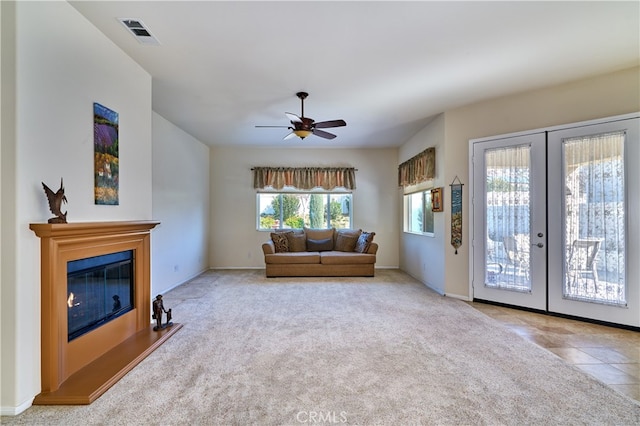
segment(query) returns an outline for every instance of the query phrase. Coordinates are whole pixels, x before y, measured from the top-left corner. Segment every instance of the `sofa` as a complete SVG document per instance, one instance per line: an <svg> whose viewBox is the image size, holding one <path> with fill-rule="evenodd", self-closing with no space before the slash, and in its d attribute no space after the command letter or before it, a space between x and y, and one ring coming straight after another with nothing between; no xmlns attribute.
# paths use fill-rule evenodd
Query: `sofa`
<svg viewBox="0 0 640 426"><path fill-rule="evenodd" d="M374 232L365 232L361 230L345 229L318 229L305 228L294 230L284 230L270 233L272 239L262 244L265 261L267 277L331 276L374 276L378 244L373 242Z"/></svg>

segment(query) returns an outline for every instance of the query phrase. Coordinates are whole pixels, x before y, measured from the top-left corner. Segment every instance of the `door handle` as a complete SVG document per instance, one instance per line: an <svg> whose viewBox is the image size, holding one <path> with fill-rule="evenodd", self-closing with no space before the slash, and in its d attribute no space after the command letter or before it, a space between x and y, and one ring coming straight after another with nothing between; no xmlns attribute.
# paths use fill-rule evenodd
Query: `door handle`
<svg viewBox="0 0 640 426"><path fill-rule="evenodd" d="M536 246L540 248L543 248L544 246L544 244L542 243L538 243L536 244L531 244L532 246Z"/></svg>

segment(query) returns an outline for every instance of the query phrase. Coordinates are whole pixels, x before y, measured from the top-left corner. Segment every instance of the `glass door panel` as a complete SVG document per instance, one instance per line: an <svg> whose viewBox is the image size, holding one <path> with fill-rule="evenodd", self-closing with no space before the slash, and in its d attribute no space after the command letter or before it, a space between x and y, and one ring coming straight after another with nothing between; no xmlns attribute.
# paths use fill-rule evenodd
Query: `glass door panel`
<svg viewBox="0 0 640 426"><path fill-rule="evenodd" d="M487 228L485 258L486 272L485 285L494 288L525 292L531 292L529 235L530 231L530 207L529 203L530 171L530 145L510 146L484 150L484 159L486 179L485 183L486 215L485 224Z"/></svg>
<svg viewBox="0 0 640 426"><path fill-rule="evenodd" d="M564 200L564 254L563 298L621 305L626 305L625 264L624 164L623 159L625 132L614 133L563 139L563 176L566 186Z"/></svg>
<svg viewBox="0 0 640 426"><path fill-rule="evenodd" d="M544 208L546 179L545 170L545 134L535 134L475 143L473 149L473 162L474 186L473 190L474 228L473 290L475 298L537 309L546 309L546 216Z"/></svg>

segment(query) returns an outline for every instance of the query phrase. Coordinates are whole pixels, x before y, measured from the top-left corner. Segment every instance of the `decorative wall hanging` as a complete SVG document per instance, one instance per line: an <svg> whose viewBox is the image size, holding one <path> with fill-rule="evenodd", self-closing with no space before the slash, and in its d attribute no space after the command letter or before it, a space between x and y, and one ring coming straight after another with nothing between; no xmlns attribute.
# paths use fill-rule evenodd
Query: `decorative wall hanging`
<svg viewBox="0 0 640 426"><path fill-rule="evenodd" d="M417 184L429 180L434 179L435 175L435 147L431 147L399 165L398 170L398 185L404 187Z"/></svg>
<svg viewBox="0 0 640 426"><path fill-rule="evenodd" d="M455 254L458 255L458 249L462 244L462 222L463 218L462 213L462 189L463 185L457 176L456 176L450 185L451 189L451 244L455 249Z"/></svg>
<svg viewBox="0 0 640 426"><path fill-rule="evenodd" d="M118 113L97 103L94 104L94 188L95 204L104 205L119 205L119 136Z"/></svg>
<svg viewBox="0 0 640 426"><path fill-rule="evenodd" d="M443 210L443 188L439 187L441 188L433 188L431 191L432 211L435 212L442 212Z"/></svg>

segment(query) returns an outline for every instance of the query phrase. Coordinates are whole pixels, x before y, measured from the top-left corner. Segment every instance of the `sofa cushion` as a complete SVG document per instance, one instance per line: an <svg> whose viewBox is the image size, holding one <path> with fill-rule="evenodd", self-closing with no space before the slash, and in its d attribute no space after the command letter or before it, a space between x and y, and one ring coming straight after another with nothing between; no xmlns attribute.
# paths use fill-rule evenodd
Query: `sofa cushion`
<svg viewBox="0 0 640 426"><path fill-rule="evenodd" d="M275 246L275 252L278 253L289 252L289 244L288 235L293 233L291 232L278 232L276 233L271 233L271 238Z"/></svg>
<svg viewBox="0 0 640 426"><path fill-rule="evenodd" d="M317 252L308 252L297 252L281 253L269 254L265 255L265 263L270 264L320 264L320 254Z"/></svg>
<svg viewBox="0 0 640 426"><path fill-rule="evenodd" d="M289 252L302 252L306 251L306 236L303 231L302 233L290 232L292 233L287 233L287 237L289 246Z"/></svg>
<svg viewBox="0 0 640 426"><path fill-rule="evenodd" d="M365 253L367 252L372 241L375 235L375 232L362 232L359 237L356 244L354 251L360 253Z"/></svg>
<svg viewBox="0 0 640 426"><path fill-rule="evenodd" d="M328 238L319 240L311 239L307 239L306 243L307 251L317 251L317 252L333 250L333 238Z"/></svg>
<svg viewBox="0 0 640 426"><path fill-rule="evenodd" d="M374 264L376 261L376 256L372 254L350 252L332 251L320 253L321 263L329 265L341 265L364 264Z"/></svg>
<svg viewBox="0 0 640 426"><path fill-rule="evenodd" d="M360 229L356 230L348 229L338 229L336 232L336 239L334 247L334 250L338 251L349 252L353 252L359 237L362 231Z"/></svg>
<svg viewBox="0 0 640 426"><path fill-rule="evenodd" d="M305 227L304 232L308 239L321 240L334 237L334 232L335 232L334 228L326 229L314 229Z"/></svg>

